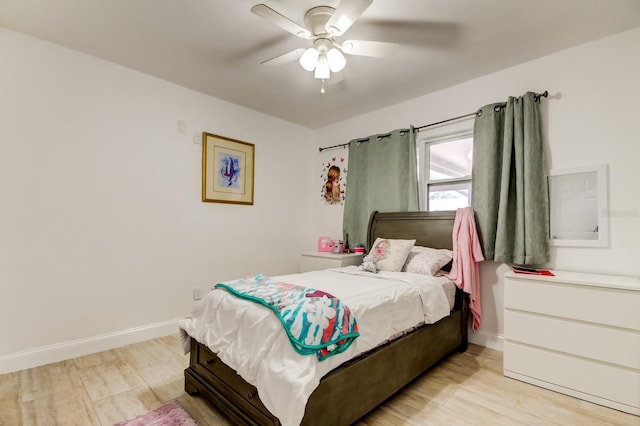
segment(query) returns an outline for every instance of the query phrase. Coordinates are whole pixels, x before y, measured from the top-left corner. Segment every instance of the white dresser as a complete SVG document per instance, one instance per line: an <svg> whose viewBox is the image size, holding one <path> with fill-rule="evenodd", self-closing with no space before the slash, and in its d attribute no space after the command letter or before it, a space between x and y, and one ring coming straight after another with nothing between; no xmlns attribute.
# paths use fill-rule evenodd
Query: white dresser
<svg viewBox="0 0 640 426"><path fill-rule="evenodd" d="M572 396L640 416L640 282L639 278L555 271L552 277L513 273L505 273L504 290L504 375Z"/></svg>
<svg viewBox="0 0 640 426"><path fill-rule="evenodd" d="M360 265L362 262L363 254L347 253L342 253L336 254L329 252L306 252L301 255L299 268L300 272L305 272L354 265Z"/></svg>

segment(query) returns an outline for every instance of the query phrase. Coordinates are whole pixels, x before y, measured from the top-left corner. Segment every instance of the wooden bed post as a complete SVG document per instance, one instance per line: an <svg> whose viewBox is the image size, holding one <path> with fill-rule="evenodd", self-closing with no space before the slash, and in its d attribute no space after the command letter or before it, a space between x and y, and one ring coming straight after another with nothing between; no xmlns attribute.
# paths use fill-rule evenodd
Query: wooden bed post
<svg viewBox="0 0 640 426"><path fill-rule="evenodd" d="M461 321L462 341L458 349L461 353L466 351L468 347L468 339L469 317L469 295L460 290L456 293L461 297L462 307L461 305L462 310Z"/></svg>

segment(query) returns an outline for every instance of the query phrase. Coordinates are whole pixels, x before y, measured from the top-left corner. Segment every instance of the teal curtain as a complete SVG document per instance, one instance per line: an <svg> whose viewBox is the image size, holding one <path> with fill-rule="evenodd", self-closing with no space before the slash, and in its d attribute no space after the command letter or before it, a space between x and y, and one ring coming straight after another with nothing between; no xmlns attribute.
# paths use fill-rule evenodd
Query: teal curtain
<svg viewBox="0 0 640 426"><path fill-rule="evenodd" d="M388 212L401 211L418 211L418 192L415 135L413 127L409 129L399 129L386 134L374 135L360 139L355 139L349 142L348 177L345 192L345 203L343 217L344 233L349 235L349 243L352 247L359 243L366 244L368 220L372 211Z"/></svg>
<svg viewBox="0 0 640 426"><path fill-rule="evenodd" d="M543 137L539 107L539 98L535 93L527 92L523 97L509 97L507 103L485 105L481 108L475 120L474 127L472 206L476 212L479 233L485 258L501 262L530 265L540 265L549 261L549 207Z"/></svg>

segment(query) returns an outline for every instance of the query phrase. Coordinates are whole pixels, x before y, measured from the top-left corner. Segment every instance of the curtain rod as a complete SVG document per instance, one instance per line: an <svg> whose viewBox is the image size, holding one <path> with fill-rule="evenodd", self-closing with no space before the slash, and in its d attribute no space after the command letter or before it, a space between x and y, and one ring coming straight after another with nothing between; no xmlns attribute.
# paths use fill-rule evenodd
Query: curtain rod
<svg viewBox="0 0 640 426"><path fill-rule="evenodd" d="M341 147L346 148L346 146L349 146L350 142L345 143L332 146L319 148L319 152L330 149ZM377 137L378 141L383 140L381 139L389 137L393 134L391 133L387 133L389 134L378 135ZM368 136L367 138L356 140L357 143L369 142L370 138ZM405 130L400 130L400 134L403 135L410 131L407 129Z"/></svg>
<svg viewBox="0 0 640 426"><path fill-rule="evenodd" d="M429 124L414 128L414 131L418 132L422 129L453 121L473 116L481 116L481 110L471 113L466 114L452 118ZM319 152L326 150L342 147L345 148L349 146L349 142L341 144L326 147L320 147ZM542 93L534 93L534 101L540 102L541 97L548 98L548 91L546 90ZM507 105L506 103L497 105L497 108L500 109Z"/></svg>
<svg viewBox="0 0 640 426"><path fill-rule="evenodd" d="M415 128L415 131L419 131L422 129L453 121L473 116L480 116L482 112L479 110L475 112L470 113L456 117L425 125ZM546 90L542 93L534 93L534 101L539 103L541 97L548 98L548 91ZM500 110L505 107L507 103L502 103L493 108Z"/></svg>
<svg viewBox="0 0 640 426"><path fill-rule="evenodd" d="M336 148L341 147L346 148L350 143L348 142L346 143L340 144L327 147L321 147L319 148L319 152L323 152L322 151Z"/></svg>
<svg viewBox="0 0 640 426"><path fill-rule="evenodd" d="M430 127L449 122L473 116L479 116L479 111L477 112L469 113L467 114L444 120L438 122L432 123L418 127L415 128L415 131L419 132L422 129Z"/></svg>

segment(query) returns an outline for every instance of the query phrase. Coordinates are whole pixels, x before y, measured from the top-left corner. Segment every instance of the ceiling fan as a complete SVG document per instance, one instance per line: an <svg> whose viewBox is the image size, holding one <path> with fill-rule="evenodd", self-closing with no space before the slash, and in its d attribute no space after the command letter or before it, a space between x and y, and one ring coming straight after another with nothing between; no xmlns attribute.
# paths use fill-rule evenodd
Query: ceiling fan
<svg viewBox="0 0 640 426"><path fill-rule="evenodd" d="M342 0L336 8L328 6L319 6L309 9L304 16L304 27L264 4L257 4L251 8L251 12L273 23L288 32L298 37L312 41L312 47L306 48L299 48L262 62L263 65L280 65L298 60L303 68L308 71L313 71L315 78L322 80L322 93L324 93L324 81L331 77L331 72L337 73L343 69L346 64L346 60L343 54L383 58L393 57L398 48L398 44L394 43L362 40L347 40L340 43L336 39L343 35L371 4L374 0Z"/></svg>

